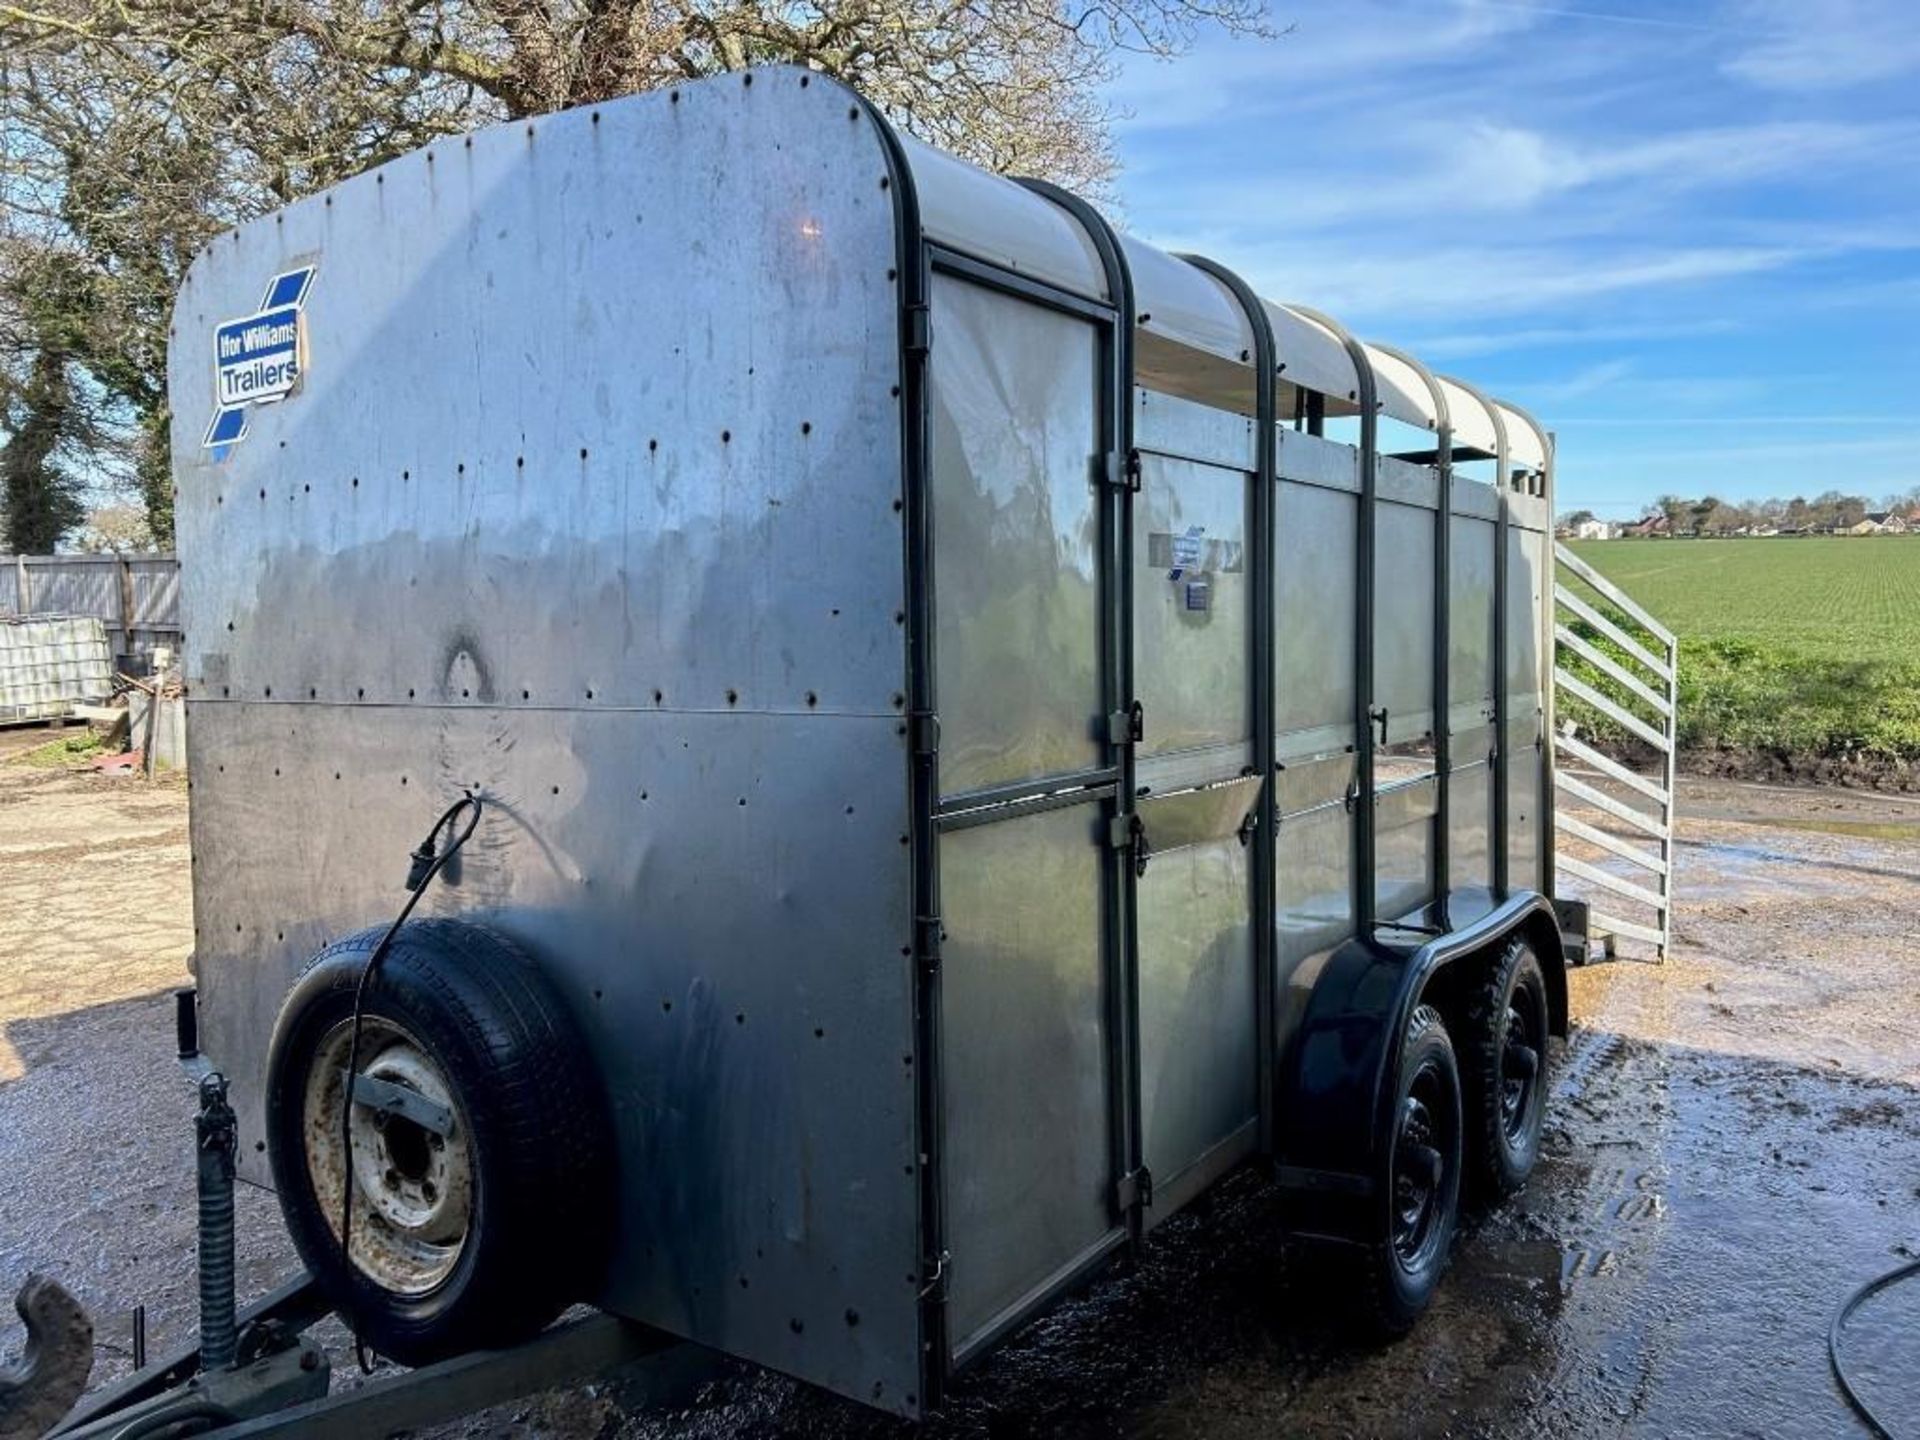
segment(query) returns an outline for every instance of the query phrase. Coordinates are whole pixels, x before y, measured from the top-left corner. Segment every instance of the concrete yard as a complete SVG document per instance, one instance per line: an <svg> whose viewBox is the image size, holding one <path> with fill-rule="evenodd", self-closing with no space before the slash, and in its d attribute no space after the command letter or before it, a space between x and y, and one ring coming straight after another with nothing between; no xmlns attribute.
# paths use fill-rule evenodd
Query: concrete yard
<svg viewBox="0 0 1920 1440"><path fill-rule="evenodd" d="M1286 1263L1270 1194L1249 1174L1159 1230L1144 1257L1044 1318L966 1377L929 1436L1729 1436L1839 1436L1862 1433L1827 1371L1826 1326L1853 1286L1920 1253L1920 969L1912 952L1920 909L1920 800L1692 781L1683 788L1676 957L1663 967L1630 960L1587 968L1571 979L1577 1032L1557 1063L1544 1163L1519 1200L1466 1226L1438 1304L1412 1338L1383 1350L1359 1346L1328 1326L1325 1300ZM47 734L0 734L0 1290L36 1269L64 1279L94 1311L100 1347L96 1382L127 1371L131 1308L145 1304L155 1351L193 1330L191 1091L173 1061L170 989L187 982L192 937L185 785L27 767L4 758ZM628 1410L624 1377L466 1421L447 1435L598 1437L896 1436L897 1424L743 1365L719 1365L668 1412ZM1920 1436L1920 1281L1869 1303L1846 1338L1849 1363L1895 1435ZM241 1194L241 1283L257 1294L292 1266L271 1195ZM22 1337L0 1328L0 1361Z"/></svg>

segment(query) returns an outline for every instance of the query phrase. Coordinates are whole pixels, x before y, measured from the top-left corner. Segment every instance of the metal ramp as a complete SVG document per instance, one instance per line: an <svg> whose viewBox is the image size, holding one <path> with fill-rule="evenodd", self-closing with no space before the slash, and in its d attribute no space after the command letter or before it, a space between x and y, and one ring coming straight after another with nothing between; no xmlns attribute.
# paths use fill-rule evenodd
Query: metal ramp
<svg viewBox="0 0 1920 1440"><path fill-rule="evenodd" d="M1563 545L1557 544L1554 596L1555 779L1555 874L1576 884L1561 887L1587 906L1585 959L1614 957L1620 940L1651 948L1654 958L1665 961L1671 937L1677 651L1674 633Z"/></svg>

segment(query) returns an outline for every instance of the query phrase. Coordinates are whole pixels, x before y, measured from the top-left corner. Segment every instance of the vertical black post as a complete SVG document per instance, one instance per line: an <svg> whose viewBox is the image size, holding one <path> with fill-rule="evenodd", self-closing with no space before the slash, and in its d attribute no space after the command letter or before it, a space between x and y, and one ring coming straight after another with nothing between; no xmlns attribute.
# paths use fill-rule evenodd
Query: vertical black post
<svg viewBox="0 0 1920 1440"><path fill-rule="evenodd" d="M1323 327L1341 341L1355 367L1360 424L1360 495L1357 515L1355 567L1354 740L1355 761L1353 859L1353 907L1356 932L1364 937L1372 933L1377 912L1374 703L1375 601L1374 583L1377 507L1378 398L1376 378L1365 347L1330 316L1296 304L1290 308Z"/></svg>
<svg viewBox="0 0 1920 1440"><path fill-rule="evenodd" d="M1511 715L1509 646L1511 634L1510 583L1511 510L1509 473L1510 449L1505 423L1499 407L1481 392L1457 380L1455 384L1484 407L1495 433L1496 464L1495 487L1498 504L1494 564L1494 733L1489 759L1492 770L1493 834L1491 838L1493 890L1503 896L1510 886L1510 829L1509 727Z"/></svg>
<svg viewBox="0 0 1920 1440"><path fill-rule="evenodd" d="M1274 610L1277 465L1277 347L1270 319L1261 300L1236 273L1201 256L1182 256L1231 291L1252 326L1257 390L1255 408L1256 438L1252 560L1253 624L1250 664L1255 773L1261 777L1251 856L1257 1020L1257 1048L1260 1154L1274 1153L1277 1045L1279 1035L1276 918L1277 799L1275 793L1275 663Z"/></svg>
<svg viewBox="0 0 1920 1440"><path fill-rule="evenodd" d="M1554 624L1557 563L1553 533L1556 435L1540 431L1543 448L1543 469L1541 491L1546 503L1543 557L1540 674L1543 739L1540 782L1541 840L1541 893L1552 899L1557 885L1556 859L1557 805L1555 774L1557 760L1555 748L1556 724L1555 645Z"/></svg>
<svg viewBox="0 0 1920 1440"><path fill-rule="evenodd" d="M1508 641L1510 617L1508 613L1509 555L1511 520L1507 474L1510 450L1504 419L1498 406L1479 390L1451 376L1448 382L1479 404L1486 413L1495 434L1495 488L1498 505L1494 557L1494 674L1494 732L1489 754L1493 817L1490 842L1493 890L1503 895L1509 886L1509 786L1507 770L1507 727L1510 710Z"/></svg>
<svg viewBox="0 0 1920 1440"><path fill-rule="evenodd" d="M1438 504L1435 520L1434 553L1433 661L1432 672L1436 813L1431 855L1432 884L1442 926L1447 924L1446 913L1450 885L1451 775L1450 657L1451 637L1452 431L1450 412L1444 388L1422 362L1394 347L1376 347L1415 370L1427 388L1434 407L1436 436L1435 469Z"/></svg>
<svg viewBox="0 0 1920 1440"><path fill-rule="evenodd" d="M896 132L878 110L864 100L859 103L886 151L896 220L896 265L899 308L901 461L908 711L905 722L911 823L912 957L914 982L917 1163L920 1209L921 1409L941 1404L950 1361L944 1169L942 1031L940 962L942 942L936 816L939 797L937 700L935 686L931 424L930 420L931 268L912 171Z"/></svg>
<svg viewBox="0 0 1920 1440"><path fill-rule="evenodd" d="M1450 678L1451 645L1452 433L1443 396L1436 383L1432 388L1439 406L1435 472L1438 504L1435 520L1435 591L1432 724L1436 783L1436 818L1432 849L1434 894L1442 925L1447 925L1448 898L1451 886L1451 776L1452 768Z"/></svg>

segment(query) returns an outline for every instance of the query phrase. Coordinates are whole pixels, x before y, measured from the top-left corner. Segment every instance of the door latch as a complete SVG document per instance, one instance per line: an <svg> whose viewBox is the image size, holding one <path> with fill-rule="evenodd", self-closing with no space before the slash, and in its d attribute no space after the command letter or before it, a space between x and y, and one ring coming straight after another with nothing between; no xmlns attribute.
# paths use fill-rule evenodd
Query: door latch
<svg viewBox="0 0 1920 1440"><path fill-rule="evenodd" d="M1145 875L1151 852L1144 824L1138 813L1130 815L1114 817L1111 823L1110 837L1113 847L1128 852L1136 879Z"/></svg>

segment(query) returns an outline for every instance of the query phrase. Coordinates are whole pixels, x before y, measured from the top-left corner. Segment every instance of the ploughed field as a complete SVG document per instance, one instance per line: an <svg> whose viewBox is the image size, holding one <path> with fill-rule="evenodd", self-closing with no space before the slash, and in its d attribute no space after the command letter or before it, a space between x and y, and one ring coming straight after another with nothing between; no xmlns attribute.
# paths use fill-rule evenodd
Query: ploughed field
<svg viewBox="0 0 1920 1440"><path fill-rule="evenodd" d="M1723 540L1615 540L1574 544L1574 552L1650 610L1678 635L1681 643L1679 734L1685 761L1694 769L1771 778L1809 778L1903 789L1920 787L1920 536L1789 537Z"/></svg>

